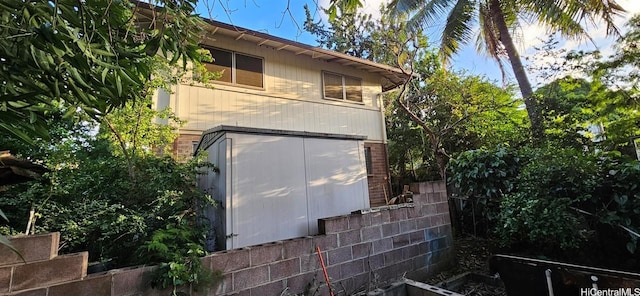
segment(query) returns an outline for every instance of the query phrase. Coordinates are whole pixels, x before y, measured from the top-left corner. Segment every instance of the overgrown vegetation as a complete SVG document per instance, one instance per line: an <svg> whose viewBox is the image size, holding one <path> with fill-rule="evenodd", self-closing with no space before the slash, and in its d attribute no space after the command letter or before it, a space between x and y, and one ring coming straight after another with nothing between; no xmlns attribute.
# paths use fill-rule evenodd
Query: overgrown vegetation
<svg viewBox="0 0 640 296"><path fill-rule="evenodd" d="M167 156L159 156L176 137L175 129L182 123L168 109L155 111L151 100L155 91L186 79L194 79L205 83L218 75L203 70L202 62L212 58L198 45L204 22L194 13L196 1L157 1L155 6L139 2L102 0L92 1L31 1L21 2L0 0L0 17L4 25L0 27L0 74L4 82L0 86L0 123L1 149L46 165L51 171L42 183L1 188L0 204L10 221L1 231L6 234L60 231L62 252L89 251L90 259L114 267L156 263L161 265L154 284L163 288L174 287L185 284L201 285L211 283L216 277L202 275L205 270L196 259L205 254L204 245L210 231L198 212L211 204L211 198L194 186L199 168L210 165L196 159L181 163Z"/></svg>

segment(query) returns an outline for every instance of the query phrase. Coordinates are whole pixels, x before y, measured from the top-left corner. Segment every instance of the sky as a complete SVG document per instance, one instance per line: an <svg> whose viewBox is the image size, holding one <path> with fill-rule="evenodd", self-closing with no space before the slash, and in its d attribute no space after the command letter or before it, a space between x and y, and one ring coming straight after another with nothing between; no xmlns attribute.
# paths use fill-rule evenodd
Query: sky
<svg viewBox="0 0 640 296"><path fill-rule="evenodd" d="M326 20L326 16L321 12L321 7L328 7L330 0L206 0L200 2L198 11L202 16L241 27L312 45L317 45L315 37L303 30L305 17L304 5L307 4L316 20ZM502 85L502 78L497 64L492 60L476 52L474 44L462 46L460 53L452 58L451 65L454 69L464 71L471 74L484 76L498 84ZM598 49L606 56L613 52L611 46L616 38L606 36L604 26L587 26L587 31L594 41L559 40L559 48L570 50L593 50ZM533 56L536 52L535 47L541 45L550 33L548 30L535 24L524 24L521 33L523 37L518 45L521 56ZM629 12L623 17L616 18L616 22L620 28L624 30L624 25L631 16L640 13L640 0L617 0L619 4ZM389 0L360 0L364 3L360 11L379 17L379 10L380 4ZM432 43L437 44L440 37L438 28L433 28L426 32ZM540 80L534 73L530 73L530 79L534 87ZM507 80L511 83L516 83L509 68L507 74Z"/></svg>

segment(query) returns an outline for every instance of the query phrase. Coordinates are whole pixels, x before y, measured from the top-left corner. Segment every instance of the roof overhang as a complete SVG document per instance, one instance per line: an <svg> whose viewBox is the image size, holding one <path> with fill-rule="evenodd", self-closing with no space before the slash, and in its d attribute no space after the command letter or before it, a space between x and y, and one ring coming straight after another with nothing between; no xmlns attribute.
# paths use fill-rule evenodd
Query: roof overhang
<svg viewBox="0 0 640 296"><path fill-rule="evenodd" d="M332 51L286 39L260 32L209 19L202 18L209 26L206 37L215 39L215 36L224 36L252 43L258 46L263 46L273 48L284 53L307 56L311 58L350 67L363 71L377 74L382 77L381 85L383 91L388 91L393 89L406 82L413 75L397 67L394 67ZM148 3L142 2L137 2L140 8L152 10L154 7Z"/></svg>

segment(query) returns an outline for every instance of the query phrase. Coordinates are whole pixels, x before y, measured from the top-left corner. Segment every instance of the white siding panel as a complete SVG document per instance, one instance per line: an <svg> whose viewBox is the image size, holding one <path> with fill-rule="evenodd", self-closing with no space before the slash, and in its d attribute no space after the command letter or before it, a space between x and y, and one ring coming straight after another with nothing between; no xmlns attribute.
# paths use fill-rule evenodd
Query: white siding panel
<svg viewBox="0 0 640 296"><path fill-rule="evenodd" d="M365 167L362 156L362 143L358 141L331 140L307 138L305 142L305 154L307 185L308 211L310 221L317 221L317 219L347 214L355 210L369 208L369 202ZM310 234L318 234L317 223L309 223Z"/></svg>
<svg viewBox="0 0 640 296"><path fill-rule="evenodd" d="M379 111L361 106L338 105L321 101L315 101L297 100L217 89L210 89L199 87L181 86L178 101L178 117L188 122L184 129L201 131L221 125L225 125L313 132L330 133L367 136L371 140L381 140L382 136L380 115Z"/></svg>
<svg viewBox="0 0 640 296"><path fill-rule="evenodd" d="M217 40L210 45L264 58L265 82L264 89L256 89L216 83L212 89L196 85L182 84L172 97L176 102L176 110L178 117L188 122L184 130L201 131L221 125L243 126L251 127L367 136L369 140L383 140L380 117L376 101L377 96L381 91L380 76L334 63L326 62L303 55L297 55L265 46L260 46L240 40L236 41L223 36L216 36ZM363 86L363 104L326 100L322 98L322 71L329 71L362 78Z"/></svg>
<svg viewBox="0 0 640 296"><path fill-rule="evenodd" d="M233 237L232 248L258 244L271 241L304 236L308 235L308 227L307 206L305 184L303 138L272 136L262 136L235 134L230 135L226 136L233 139L232 158L233 167L232 178L233 191L232 195Z"/></svg>

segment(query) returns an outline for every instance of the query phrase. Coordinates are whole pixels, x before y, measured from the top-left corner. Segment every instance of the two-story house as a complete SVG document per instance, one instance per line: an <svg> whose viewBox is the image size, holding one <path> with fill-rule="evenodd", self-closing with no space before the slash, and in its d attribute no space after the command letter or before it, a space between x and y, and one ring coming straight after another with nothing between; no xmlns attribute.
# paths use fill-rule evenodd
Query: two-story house
<svg viewBox="0 0 640 296"><path fill-rule="evenodd" d="M384 205L390 191L382 93L398 87L408 76L399 69L250 30L214 21L207 21L210 27L202 46L210 51L215 60L205 66L212 71L222 71L222 77L210 88L189 84L176 85L171 94L159 92L155 103L160 109L169 105L179 118L187 121L174 145L177 155L191 155L195 150L208 152L209 160L220 168L202 177L199 185L218 201L218 206L210 215L217 232L216 241L217 249L228 249L277 240L314 234L318 232L316 219L345 214L355 210Z"/></svg>

